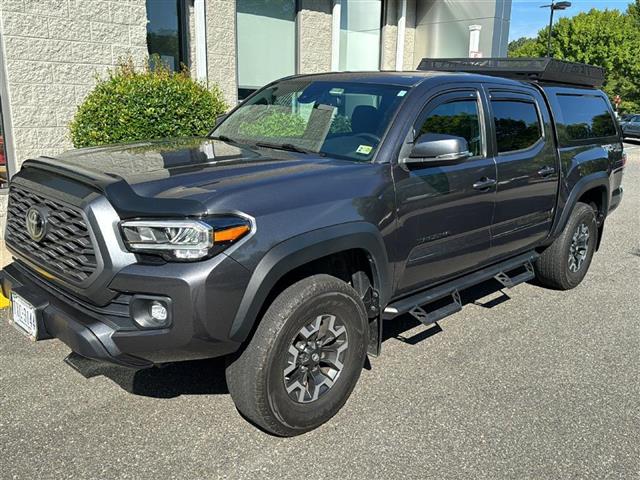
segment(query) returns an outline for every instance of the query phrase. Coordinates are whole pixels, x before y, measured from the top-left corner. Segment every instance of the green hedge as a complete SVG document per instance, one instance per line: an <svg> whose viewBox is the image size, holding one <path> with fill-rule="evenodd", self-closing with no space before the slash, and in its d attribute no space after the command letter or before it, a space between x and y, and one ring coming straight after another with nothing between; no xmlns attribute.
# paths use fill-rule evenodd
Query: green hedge
<svg viewBox="0 0 640 480"><path fill-rule="evenodd" d="M115 68L106 80L100 80L79 108L70 126L71 137L75 148L141 140L206 135L214 126L216 116L226 111L228 107L224 101L220 90L216 87L210 89L191 79L187 71L175 73L155 61L156 67L136 70L130 62Z"/></svg>

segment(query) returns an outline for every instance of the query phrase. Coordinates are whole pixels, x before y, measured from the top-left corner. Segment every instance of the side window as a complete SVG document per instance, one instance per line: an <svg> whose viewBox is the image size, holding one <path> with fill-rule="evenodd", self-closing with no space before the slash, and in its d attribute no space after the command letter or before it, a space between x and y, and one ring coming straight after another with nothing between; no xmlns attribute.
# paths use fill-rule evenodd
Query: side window
<svg viewBox="0 0 640 480"><path fill-rule="evenodd" d="M557 97L560 107L563 120L563 124L559 129L559 136L562 144L572 141L585 140L613 136L616 136L616 129L612 115L605 101L601 96L593 95L582 95L558 94Z"/></svg>
<svg viewBox="0 0 640 480"><path fill-rule="evenodd" d="M492 100L492 105L496 134L498 153L503 153L526 149L532 147L542 136L542 130L536 106L533 102L510 100Z"/></svg>
<svg viewBox="0 0 640 480"><path fill-rule="evenodd" d="M479 116L479 109L477 100L472 100L456 100L439 105L430 111L417 133L416 137L426 133L431 133L452 135L464 138L468 141L469 149L473 156L478 156L482 154L482 137Z"/></svg>

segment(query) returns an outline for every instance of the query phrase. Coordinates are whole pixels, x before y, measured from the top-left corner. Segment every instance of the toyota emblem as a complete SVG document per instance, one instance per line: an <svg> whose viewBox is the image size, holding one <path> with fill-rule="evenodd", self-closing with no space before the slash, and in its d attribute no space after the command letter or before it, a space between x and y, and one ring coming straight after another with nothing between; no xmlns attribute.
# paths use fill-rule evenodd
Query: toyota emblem
<svg viewBox="0 0 640 480"><path fill-rule="evenodd" d="M36 206L32 206L27 211L25 219L27 232L32 239L37 242L41 241L45 237L47 228L47 211L42 207Z"/></svg>

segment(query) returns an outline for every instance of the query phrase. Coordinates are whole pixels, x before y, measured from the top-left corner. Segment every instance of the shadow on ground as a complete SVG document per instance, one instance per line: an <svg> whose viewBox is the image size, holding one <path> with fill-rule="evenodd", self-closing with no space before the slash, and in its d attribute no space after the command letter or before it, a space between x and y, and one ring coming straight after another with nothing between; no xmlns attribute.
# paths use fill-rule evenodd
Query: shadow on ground
<svg viewBox="0 0 640 480"><path fill-rule="evenodd" d="M109 378L127 392L137 395L155 398L172 398L182 395L213 395L229 393L225 379L225 358L179 362L158 367L139 370L85 360L83 367L77 368L85 377L103 376ZM408 313L384 324L383 343L391 339L399 340L409 345L415 345L443 331L437 322L408 337L404 334L422 325ZM499 282L491 280L462 292L461 297L463 305L471 303L487 308L492 308L510 299ZM367 361L365 368L371 368Z"/></svg>
<svg viewBox="0 0 640 480"><path fill-rule="evenodd" d="M82 368L75 368L86 377L103 376L109 378L127 392L137 395L155 398L173 398L183 395L213 395L229 393L225 378L225 358L217 358L213 359L187 361L137 370L105 363L84 360Z"/></svg>

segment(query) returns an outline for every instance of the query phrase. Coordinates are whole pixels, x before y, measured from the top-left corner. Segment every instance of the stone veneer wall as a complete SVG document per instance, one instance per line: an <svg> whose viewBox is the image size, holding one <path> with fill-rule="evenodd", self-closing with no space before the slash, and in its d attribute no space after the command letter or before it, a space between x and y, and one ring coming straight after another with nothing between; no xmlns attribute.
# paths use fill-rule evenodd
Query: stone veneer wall
<svg viewBox="0 0 640 480"><path fill-rule="evenodd" d="M145 0L106 1L102 0L1 0L0 5L9 97L3 103L10 105L17 164L29 157L44 154L54 154L71 147L67 127L79 104L95 84L96 75L102 75L122 59L131 56L137 64L144 64L147 55L146 36L146 15Z"/></svg>
<svg viewBox="0 0 640 480"><path fill-rule="evenodd" d="M332 0L300 0L301 8L298 15L298 73L306 74L331 71L332 24Z"/></svg>
<svg viewBox="0 0 640 480"><path fill-rule="evenodd" d="M0 0L0 34L3 38L5 68L9 98L3 100L3 106L9 109L12 122L17 168L27 158L44 154L55 155L72 146L67 127L79 104L94 85L96 76L102 76L122 59L131 56L136 64L144 64L147 55L146 36L146 13L145 0ZM0 195L0 225L6 213L6 195Z"/></svg>
<svg viewBox="0 0 640 480"><path fill-rule="evenodd" d="M221 89L228 104L233 107L237 102L236 32L236 5L235 0L206 0L207 58L208 81L210 86L217 84Z"/></svg>

